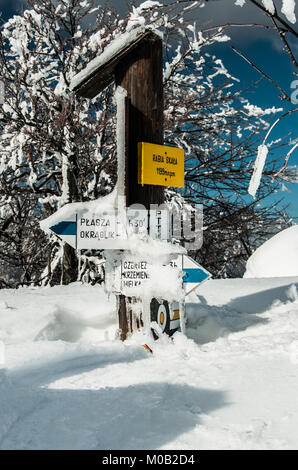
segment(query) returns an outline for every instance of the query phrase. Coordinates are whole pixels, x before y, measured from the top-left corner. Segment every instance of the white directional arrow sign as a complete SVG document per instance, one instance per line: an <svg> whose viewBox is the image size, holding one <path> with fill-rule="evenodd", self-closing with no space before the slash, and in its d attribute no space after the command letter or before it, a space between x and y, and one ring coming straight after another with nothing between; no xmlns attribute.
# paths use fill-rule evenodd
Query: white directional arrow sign
<svg viewBox="0 0 298 470"><path fill-rule="evenodd" d="M112 277L110 282L108 290L130 296L137 296L140 291L146 285L148 289L153 276L153 282L155 285L156 272L158 271L158 276L169 278L171 271L169 268L176 268L177 273L183 271L184 275L182 279L185 295L187 295L195 289L202 283L212 276L209 272L187 255L179 255L168 264L159 266L156 270L150 259L146 258L145 253L143 258L136 258L131 254L125 252L117 256L117 260L113 265L106 268L106 274L112 273Z"/></svg>
<svg viewBox="0 0 298 470"><path fill-rule="evenodd" d="M48 219L42 221L41 228L47 232L51 231L73 247L77 249L126 249L129 244L127 243L131 234L138 233L148 233L152 238L170 241L171 237L171 215L169 211L165 210L154 210L128 209L125 215L121 217L116 209L103 211L94 207L94 203L92 208L86 207L84 210L74 209L72 213L70 206L66 216L64 209L59 211Z"/></svg>

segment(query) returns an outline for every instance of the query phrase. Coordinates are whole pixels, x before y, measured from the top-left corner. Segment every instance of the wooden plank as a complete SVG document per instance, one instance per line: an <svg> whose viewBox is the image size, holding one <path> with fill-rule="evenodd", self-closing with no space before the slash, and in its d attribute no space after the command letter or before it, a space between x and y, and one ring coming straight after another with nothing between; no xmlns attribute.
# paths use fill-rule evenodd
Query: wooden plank
<svg viewBox="0 0 298 470"><path fill-rule="evenodd" d="M156 34L151 31L145 31L136 39L134 43L127 46L123 49L118 52L116 56L112 58L107 62L94 71L91 75L86 77L86 79L74 88L74 92L79 96L92 99L108 86L115 80L115 72L116 68L121 61L125 61L126 56L132 52L139 47L140 43L145 39L152 38L152 39L156 38L161 39Z"/></svg>

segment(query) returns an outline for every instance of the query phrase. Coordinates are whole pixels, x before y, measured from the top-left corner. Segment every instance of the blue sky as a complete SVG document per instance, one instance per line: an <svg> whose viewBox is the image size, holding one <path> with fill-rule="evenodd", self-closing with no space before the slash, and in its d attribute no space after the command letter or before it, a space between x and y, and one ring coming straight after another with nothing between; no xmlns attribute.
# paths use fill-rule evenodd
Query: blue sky
<svg viewBox="0 0 298 470"><path fill-rule="evenodd" d="M231 45L235 46L282 86L286 92L291 93L291 83L295 78L293 74L293 67L287 55L283 53L280 40L277 33L257 27L253 28L229 28L228 35L232 38L229 42L213 45L209 51L221 58L226 66L233 75L240 79L240 88L245 88L260 77L259 73L240 57L231 49ZM235 0L215 0L207 2L205 8L200 8L196 14L197 25L210 26L228 23L253 23L268 24L266 16L248 2L242 7L235 6ZM283 107L285 111L295 106L279 99L279 91L267 81L263 80L254 94L249 95L250 101L254 104L268 108L275 106L279 108ZM298 137L298 113L281 121L272 134L272 138L276 139L291 132L293 137ZM287 184L286 186L290 192L280 191L275 195L278 200L283 196L285 203L290 203L289 212L293 217L298 217L298 184ZM2 18L5 20L14 14L16 9L22 7L22 1L0 0L0 8L2 12ZM113 4L121 11L125 11L127 2L123 0L112 0ZM289 164L298 166L298 149L292 154ZM297 57L298 53L298 44L293 44ZM158 0L167 4L169 0ZM276 0L278 6L281 0Z"/></svg>
<svg viewBox="0 0 298 470"><path fill-rule="evenodd" d="M276 44L265 35L255 40L245 42L234 39L230 42L239 49L266 73L272 77L289 95L292 90L290 89L291 83L294 78L292 74L293 67L291 65L287 55L283 54L276 47ZM260 74L251 68L251 66L240 57L225 43L210 48L215 55L220 55L230 72L240 80L239 87L244 90L247 87L254 81L260 79ZM273 85L264 78L253 93L245 94L251 103L266 108L270 108L274 106L277 108L282 108L286 111L295 108L293 104L286 101L282 101L279 97L280 93ZM292 116L287 117L278 124L272 132L268 140L278 139L290 133L294 137L298 138L298 112ZM283 197L286 204L290 204L289 213L294 217L298 217L298 183L294 184L284 183L289 192L285 191L279 191L276 195L277 200ZM289 161L290 165L298 165L298 151L296 150L292 155ZM283 148L278 151L283 155L288 151L290 147Z"/></svg>

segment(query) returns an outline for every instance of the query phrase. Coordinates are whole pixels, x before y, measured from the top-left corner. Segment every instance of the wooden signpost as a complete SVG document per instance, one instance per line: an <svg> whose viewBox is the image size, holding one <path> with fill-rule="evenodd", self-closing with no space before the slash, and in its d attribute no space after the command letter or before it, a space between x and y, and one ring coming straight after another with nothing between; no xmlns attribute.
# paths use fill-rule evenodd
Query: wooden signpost
<svg viewBox="0 0 298 470"><path fill-rule="evenodd" d="M151 237L171 241L171 228L168 215L162 210L152 210L152 205L159 206L164 203L164 186L184 187L184 150L163 146L164 133L163 126L163 71L162 40L159 34L144 26L140 26L114 40L105 49L102 54L88 64L72 81L70 87L77 95L92 99L113 81L124 97L120 104L123 123L121 129L117 112L118 194L124 200L121 211L135 204L141 204L143 209L137 214L128 215L124 227L119 220L119 211L104 214L86 211L74 213L66 220L56 217L49 229L75 248L106 249L111 253L120 250L120 266L121 272L119 288L113 289L117 293L120 337L123 341L134 329L143 326L142 309L140 297L136 297L137 287L150 280L150 253L143 259L135 259L131 250L127 253L125 244L129 237L127 227L131 228L133 234L145 230ZM169 332L179 327L179 303L163 301L162 294L159 299L153 298L147 306L151 312L151 320L155 321L159 331ZM115 276L116 268L113 264L116 258L107 254L106 278ZM160 269L173 269L178 280L178 270L183 268L174 263L172 268L160 266ZM194 282L198 279L192 271L190 280ZM184 310L184 301L180 302L180 315Z"/></svg>
<svg viewBox="0 0 298 470"><path fill-rule="evenodd" d="M138 184L138 142L147 142L163 145L163 71L162 38L149 29L141 28L120 44L116 53L106 52L106 59L99 62L99 66L89 67L90 72L84 76L81 72L81 79L79 83L75 80L74 90L79 96L93 98L113 81L127 92L125 128L126 145L125 166L125 202L127 207L133 204L141 204L149 210L151 204L164 204L164 186L144 185ZM136 299L119 294L118 299L118 307L120 338L125 340L129 332L130 317L136 310L134 306ZM143 321L140 315L136 322L142 327Z"/></svg>

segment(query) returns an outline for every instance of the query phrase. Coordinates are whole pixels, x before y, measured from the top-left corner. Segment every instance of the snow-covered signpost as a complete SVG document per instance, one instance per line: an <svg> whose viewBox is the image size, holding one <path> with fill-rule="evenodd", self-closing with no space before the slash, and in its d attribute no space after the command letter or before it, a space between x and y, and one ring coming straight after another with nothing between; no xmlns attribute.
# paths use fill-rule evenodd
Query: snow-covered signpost
<svg viewBox="0 0 298 470"><path fill-rule="evenodd" d="M137 204L148 210L149 220L153 217L150 209L154 204L158 207L164 203L164 186L183 186L184 182L180 175L184 173L184 163L183 150L179 149L180 164L178 164L177 156L169 154L166 149L162 154L163 136L163 65L162 40L159 34L147 27L141 26L123 34L111 43L107 49L72 80L71 87L79 96L93 98L114 80L117 88L117 138L118 172L117 194L118 200L118 210ZM120 336L123 341L135 326L142 326L144 319L136 307L138 290L134 290L134 282L130 279L126 279L126 289L130 289L130 295L125 295L125 289L120 289L118 296L118 307ZM147 250L139 260L135 259L133 252L122 254L120 266L140 266L139 271L130 275L147 277L146 270L140 268L148 265L152 255L149 244ZM157 182L148 180L148 170L145 169L144 152L147 147L152 152L151 165L157 179L164 180ZM168 224L162 222L160 230L168 233ZM108 268L117 262L108 256L107 262ZM130 320L135 316L135 321Z"/></svg>
<svg viewBox="0 0 298 470"><path fill-rule="evenodd" d="M184 150L163 145L163 80L162 39L158 33L147 27L141 26L119 36L106 49L72 80L71 89L80 96L92 99L112 82L116 82L117 122L117 144L118 178L116 187L111 194L96 201L66 205L41 224L44 230L53 232L76 249L103 249L106 260L106 289L117 294L120 338L125 341L128 334L141 327L152 328L155 337L164 331L168 333L179 328L179 308L182 315L181 327L183 331L184 296L190 289L183 289L182 272L185 249L178 244L172 244L172 223L171 214L164 205L164 186L184 187ZM208 277L209 273L198 270L197 266L190 265L185 283L197 285L198 280Z"/></svg>

